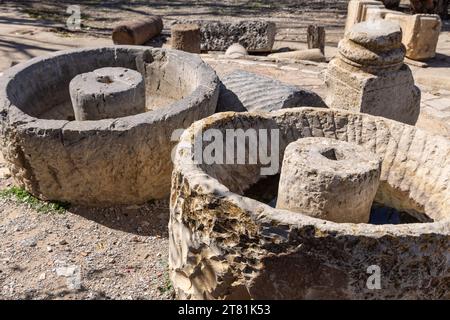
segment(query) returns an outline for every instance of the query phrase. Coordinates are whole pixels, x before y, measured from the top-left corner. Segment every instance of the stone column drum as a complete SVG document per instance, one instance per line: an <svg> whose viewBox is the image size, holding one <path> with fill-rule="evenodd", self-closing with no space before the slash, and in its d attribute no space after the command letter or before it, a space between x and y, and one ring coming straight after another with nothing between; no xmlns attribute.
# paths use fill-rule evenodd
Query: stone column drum
<svg viewBox="0 0 450 320"><path fill-rule="evenodd" d="M125 68L117 67L104 67L91 72L81 74L74 77L70 83L69 88L76 121L89 120L97 120L122 117L145 112L145 89L144 80L141 74L137 71Z"/></svg>
<svg viewBox="0 0 450 320"><path fill-rule="evenodd" d="M172 27L171 32L171 45L173 49L181 50L192 53L201 53L201 40L200 27L196 24L177 24Z"/></svg>
<svg viewBox="0 0 450 320"><path fill-rule="evenodd" d="M369 219L371 206L379 185L381 170L381 159L374 154L357 145L346 142L323 138L303 138L289 144L286 148L282 166L276 207L280 209L286 209L318 218L341 223L367 223Z"/></svg>
<svg viewBox="0 0 450 320"><path fill-rule="evenodd" d="M403 63L405 52L405 46L401 43L402 32L398 24L383 20L363 22L355 25L346 33L345 38L339 42L339 54L329 64L325 77L325 82L328 88L328 93L326 99L327 105L332 108L344 109L388 118L409 124L415 124L420 112L420 91L414 84L414 80L410 68Z"/></svg>

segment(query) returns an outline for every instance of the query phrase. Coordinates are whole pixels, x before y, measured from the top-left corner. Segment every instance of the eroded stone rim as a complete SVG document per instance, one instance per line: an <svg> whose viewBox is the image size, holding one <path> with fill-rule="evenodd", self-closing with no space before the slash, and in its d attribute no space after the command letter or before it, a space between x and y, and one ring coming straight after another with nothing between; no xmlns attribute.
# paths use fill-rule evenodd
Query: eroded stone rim
<svg viewBox="0 0 450 320"><path fill-rule="evenodd" d="M217 75L200 57L177 50L172 50L142 46L113 45L111 46L103 46L53 52L47 56L37 57L15 66L5 71L0 78L0 120L4 126L6 121L6 126L20 127L26 125L26 129L38 129L43 128L47 129L60 130L64 128L68 123L73 123L77 130L93 131L112 130L119 125L121 130L128 130L132 128L145 123L149 124L167 119L187 109L196 102L200 103L203 97L212 95L215 89L215 85L217 81ZM115 52L118 50L141 52L149 51L156 52L161 51L168 55L175 54L182 57L197 69L201 69L200 72L203 76L199 78L199 83L192 93L184 98L174 102L164 108L165 113L157 109L134 115L113 119L109 119L90 121L75 121L48 119L43 119L32 116L23 111L9 100L8 95L8 87L13 79L22 72L25 72L27 68L33 67L39 64L44 64L48 61L61 56L81 53L88 54L100 54L104 50L112 50Z"/></svg>
<svg viewBox="0 0 450 320"><path fill-rule="evenodd" d="M311 137L309 141L301 141L309 138L301 138L288 144L286 149L290 146L291 150L297 154L298 158L294 160L290 160L297 164L301 164L306 170L316 170L320 173L333 176L337 174L348 175L352 176L363 172L367 172L375 169L379 166L379 162L376 157L372 158L372 152L369 152L361 146L338 140L327 138L315 137ZM340 159L331 160L323 154L329 150L333 150L342 156ZM348 148L351 144L352 150Z"/></svg>
<svg viewBox="0 0 450 320"><path fill-rule="evenodd" d="M260 112L248 112L242 113L228 112L214 115L196 122L189 127L183 134L177 149L174 164L174 171L178 170L186 180L191 190L206 197L217 198L226 201L247 213L252 220L271 225L294 225L301 226L310 225L321 231L343 235L374 237L392 236L400 234L419 237L424 234L430 234L434 233L448 235L450 234L450 216L431 223L422 223L391 225L387 224L383 225L344 223L337 223L307 216L303 214L275 208L253 199L233 193L216 179L203 171L199 165L193 162L192 143L195 134L201 133L204 128L210 127L216 123L225 122L237 117L251 117L265 119L272 119L281 118L285 115L326 112L328 113L346 115L355 114L359 116L380 120L393 125L410 126L388 119L365 114L348 112L339 110L303 107L299 108L285 109L270 113ZM424 130L414 128L418 131L424 133L428 136L433 136L422 131ZM450 153L450 143L447 139L447 148ZM443 137L436 136L435 137L444 139Z"/></svg>

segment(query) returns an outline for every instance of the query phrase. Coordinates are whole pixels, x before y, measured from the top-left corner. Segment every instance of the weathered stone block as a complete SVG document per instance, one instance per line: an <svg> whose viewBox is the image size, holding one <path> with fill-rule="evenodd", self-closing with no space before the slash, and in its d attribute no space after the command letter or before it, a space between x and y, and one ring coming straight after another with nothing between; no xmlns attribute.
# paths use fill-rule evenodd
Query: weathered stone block
<svg viewBox="0 0 450 320"><path fill-rule="evenodd" d="M232 22L210 21L203 20L194 22L200 25L201 39L201 51L226 51L228 47L235 43L241 44L249 52L271 52L274 43L276 30L275 23L266 21L246 21Z"/></svg>
<svg viewBox="0 0 450 320"><path fill-rule="evenodd" d="M420 91L414 84L414 80L411 71L408 66L403 63L405 49L401 42L401 29L396 23L382 20L359 23L355 25L346 33L346 37L339 42L339 55L330 62L325 77L325 81L328 88L328 94L326 100L328 107L337 108L367 113L388 118L410 124L414 124L420 112Z"/></svg>
<svg viewBox="0 0 450 320"><path fill-rule="evenodd" d="M346 23L345 27L345 31L348 31L354 24L359 23L365 21L367 13L367 6L371 6L372 9L377 8L380 10L386 9L381 1L365 0L350 0L348 6Z"/></svg>
<svg viewBox="0 0 450 320"><path fill-rule="evenodd" d="M171 47L174 49L188 52L193 53L201 53L201 42L200 29L197 24L175 24L171 29Z"/></svg>
<svg viewBox="0 0 450 320"><path fill-rule="evenodd" d="M299 106L309 106L324 107L325 105L322 99L318 95L313 92L290 85L285 84L279 81L264 76L241 70L239 70L227 75L221 79L222 83L216 112L233 111L273 111L283 108L287 108Z"/></svg>
<svg viewBox="0 0 450 320"><path fill-rule="evenodd" d="M285 209L334 222L365 223L369 221L371 206L378 188L381 169L381 161L377 156L361 147L350 143L324 138L303 138L289 144L286 148L283 159L276 208Z"/></svg>
<svg viewBox="0 0 450 320"><path fill-rule="evenodd" d="M450 141L443 137L429 134L417 128L384 118L332 109L295 108L268 113L219 113L194 123L183 135L176 151L172 178L169 261L170 275L178 298L185 299L449 299L448 282L450 275L448 252L450 244L450 190L448 182L450 178ZM216 129L222 132L229 128L246 130L279 129L279 159L282 159L287 146L294 141L308 137L324 137L358 145L382 158L380 182L375 201L382 205L406 212L417 219L416 223L380 225L367 224L337 223L315 218L296 212L274 208L249 194L256 184L267 191L274 181L261 174L260 168L266 165L201 164L195 161L193 140L207 129ZM381 273L381 288L376 290L369 278L375 264Z"/></svg>
<svg viewBox="0 0 450 320"><path fill-rule="evenodd" d="M136 20L121 22L113 29L112 34L112 39L114 44L121 45L140 45L155 37L160 34L163 28L163 22L160 16L149 15L142 18Z"/></svg>
<svg viewBox="0 0 450 320"><path fill-rule="evenodd" d="M386 20L397 22L400 26L403 32L402 42L406 48L406 57L415 60L423 60L431 58L435 56L438 41L441 28L441 18L437 15L430 15L422 14L410 15L395 13L390 13L385 16Z"/></svg>
<svg viewBox="0 0 450 320"><path fill-rule="evenodd" d="M141 113L146 111L145 92L145 86L143 77L140 73L132 69L116 67L107 67L78 75L71 80L69 87L75 119L79 121L88 120L97 120L127 116Z"/></svg>

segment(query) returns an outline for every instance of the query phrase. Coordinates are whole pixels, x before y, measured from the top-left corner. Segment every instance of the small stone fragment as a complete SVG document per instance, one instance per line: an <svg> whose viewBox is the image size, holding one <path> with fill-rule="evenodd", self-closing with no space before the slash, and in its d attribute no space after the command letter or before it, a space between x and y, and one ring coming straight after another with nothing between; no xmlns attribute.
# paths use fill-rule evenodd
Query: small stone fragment
<svg viewBox="0 0 450 320"><path fill-rule="evenodd" d="M246 49L241 45L239 43L235 43L228 47L228 48L225 53L225 56L235 59L236 58L240 58L248 55L248 53Z"/></svg>
<svg viewBox="0 0 450 320"><path fill-rule="evenodd" d="M275 58L289 59L298 60L304 60L318 62L325 62L326 60L325 56L323 54L320 49L309 49L305 50L300 50L285 52L275 53L268 55L268 57Z"/></svg>

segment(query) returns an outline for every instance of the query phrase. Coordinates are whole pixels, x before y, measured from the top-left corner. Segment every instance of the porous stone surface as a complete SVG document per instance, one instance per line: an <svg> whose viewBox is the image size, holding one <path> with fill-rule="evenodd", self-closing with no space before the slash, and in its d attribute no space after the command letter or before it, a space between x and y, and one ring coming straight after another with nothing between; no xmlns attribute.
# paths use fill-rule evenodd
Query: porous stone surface
<svg viewBox="0 0 450 320"><path fill-rule="evenodd" d="M175 142L170 140L174 130L188 127L193 122L215 112L219 90L219 81L214 71L197 56L179 51L135 46L113 46L60 52L47 57L39 57L9 69L0 80L0 115L2 152L16 183L37 197L46 200L55 200L91 206L107 206L119 204L137 204L167 196L170 191L170 177L172 169L171 154ZM106 67L121 67L139 71L144 78L147 104L161 96L174 102L167 105L147 105L148 112L119 118L94 121L71 121L74 117L69 92L69 83L77 75ZM47 117L49 113L57 116Z"/></svg>
<svg viewBox="0 0 450 320"><path fill-rule="evenodd" d="M415 60L426 60L434 57L436 53L436 49L442 24L439 15L434 14L432 15L423 14L409 15L393 12L386 15L385 19L389 21L396 22L400 25L403 32L402 42L405 46L406 50L406 57Z"/></svg>
<svg viewBox="0 0 450 320"><path fill-rule="evenodd" d="M228 47L235 43L239 43L249 52L271 52L275 39L276 27L275 23L272 22L256 20L252 21L236 21L232 22L212 21L203 20L199 21L192 21L200 25L201 37L201 51L226 51Z"/></svg>
<svg viewBox="0 0 450 320"><path fill-rule="evenodd" d="M75 76L70 82L69 88L76 121L89 120L97 120L122 117L137 114L145 111L146 106L145 99L145 85L142 75L137 71L130 69L118 67L108 67L102 68Z"/></svg>
<svg viewBox="0 0 450 320"><path fill-rule="evenodd" d="M326 107L323 101L318 95L313 92L295 87L270 78L246 71L241 70L237 70L221 78L222 86L221 84L220 94L216 111L218 112L231 111L270 111L299 106L305 106Z"/></svg>
<svg viewBox="0 0 450 320"><path fill-rule="evenodd" d="M228 48L225 53L225 56L232 58L240 58L248 55L248 53L246 49L240 44L239 43L235 43L228 47Z"/></svg>
<svg viewBox="0 0 450 320"><path fill-rule="evenodd" d="M160 34L163 28L163 22L160 16L150 15L146 15L145 18L140 18L136 20L121 22L113 29L112 34L112 39L115 45L141 45Z"/></svg>
<svg viewBox="0 0 450 320"><path fill-rule="evenodd" d="M374 154L355 144L324 138L303 138L289 144L285 151L282 166L276 208L285 209L301 213L318 218L336 222L365 223L369 222L371 206L379 185L379 181L381 170L381 160Z"/></svg>
<svg viewBox="0 0 450 320"><path fill-rule="evenodd" d="M329 107L367 113L388 118L409 124L415 124L420 112L420 91L414 84L414 80L410 68L403 63L405 50L401 40L402 33L398 24L383 20L362 22L354 25L346 34L344 39L339 42L339 54L330 62L324 79L328 89L326 102Z"/></svg>
<svg viewBox="0 0 450 320"><path fill-rule="evenodd" d="M175 24L171 29L171 47L174 49L180 50L192 53L201 53L201 40L200 29L197 24Z"/></svg>
<svg viewBox="0 0 450 320"><path fill-rule="evenodd" d="M450 141L443 137L431 135L417 128L384 118L332 109L297 108L268 113L219 113L195 123L183 135L176 151L172 184L169 230L170 245L169 258L171 278L179 298L198 299L342 299L448 299L450 227ZM425 215L434 222L392 225L336 223L285 210L273 208L257 200L245 196L246 190L266 177L261 176L261 165L199 164L194 161L192 138L208 129L226 130L225 128L279 129L280 161L288 144L304 137L324 137L356 144L382 158L382 169L376 201L384 205L405 211L418 217ZM370 266L380 267L381 289L371 289L367 285L372 274Z"/></svg>
<svg viewBox="0 0 450 320"><path fill-rule="evenodd" d="M324 55L321 51L320 49L307 49L305 50L298 50L285 52L275 53L268 55L269 57L274 58L281 58L299 60L304 60L318 62L325 62L326 60L325 56Z"/></svg>

